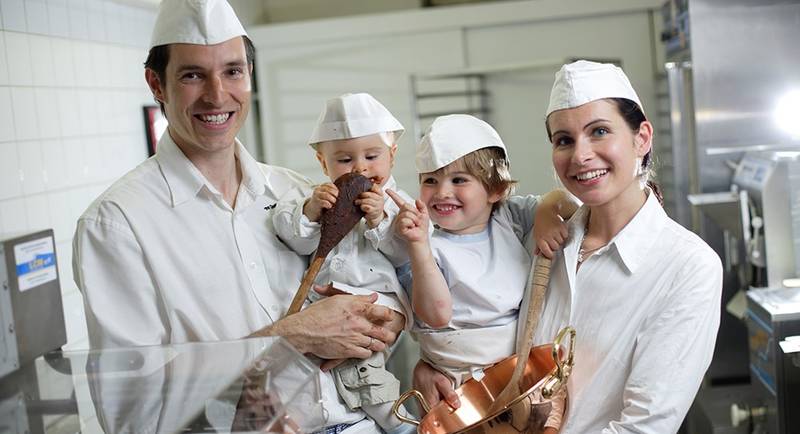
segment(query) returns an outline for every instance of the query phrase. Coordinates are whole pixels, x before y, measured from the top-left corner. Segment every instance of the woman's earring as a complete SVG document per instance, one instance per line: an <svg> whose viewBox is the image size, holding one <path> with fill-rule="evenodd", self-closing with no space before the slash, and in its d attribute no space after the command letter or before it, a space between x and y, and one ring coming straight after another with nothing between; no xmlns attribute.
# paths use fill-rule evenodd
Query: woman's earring
<svg viewBox="0 0 800 434"><path fill-rule="evenodd" d="M635 176L640 176L642 175L644 171L642 165L643 160L639 157L637 157L635 163L636 163L636 167Z"/></svg>

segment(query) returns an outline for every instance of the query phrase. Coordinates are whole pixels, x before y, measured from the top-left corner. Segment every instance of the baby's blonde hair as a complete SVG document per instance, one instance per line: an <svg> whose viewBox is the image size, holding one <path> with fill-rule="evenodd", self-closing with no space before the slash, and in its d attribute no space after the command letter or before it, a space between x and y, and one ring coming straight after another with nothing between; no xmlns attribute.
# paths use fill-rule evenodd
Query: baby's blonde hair
<svg viewBox="0 0 800 434"><path fill-rule="evenodd" d="M479 179L489 194L501 194L501 199L493 205L493 211L513 193L517 181L511 178L508 161L503 150L498 147L488 147L476 150L462 157L450 164L433 172L434 175L440 176L455 171L462 170Z"/></svg>

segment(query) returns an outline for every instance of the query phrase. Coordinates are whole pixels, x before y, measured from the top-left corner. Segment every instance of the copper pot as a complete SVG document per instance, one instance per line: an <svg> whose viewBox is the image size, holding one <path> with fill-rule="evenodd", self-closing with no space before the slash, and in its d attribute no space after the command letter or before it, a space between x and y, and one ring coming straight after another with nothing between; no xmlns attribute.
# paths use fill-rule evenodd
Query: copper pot
<svg viewBox="0 0 800 434"><path fill-rule="evenodd" d="M552 344L538 346L531 348L521 382L522 394L490 413L496 398L509 382L517 362L517 356L513 355L484 370L484 377L479 381L471 378L455 390L462 404L458 409L454 409L442 401L430 407L421 393L413 389L400 396L393 408L394 415L404 422L416 425L418 434L490 433L494 434L518 432L535 433L542 431L544 420L536 414L543 413L545 418L549 411L550 403L546 400L554 395L566 382L573 366L575 330L569 326L561 330ZM412 396L418 399L427 413L420 422L403 416L398 413L399 406ZM565 359L562 341L569 334L569 348ZM533 395L544 397L545 401L540 404L533 403Z"/></svg>

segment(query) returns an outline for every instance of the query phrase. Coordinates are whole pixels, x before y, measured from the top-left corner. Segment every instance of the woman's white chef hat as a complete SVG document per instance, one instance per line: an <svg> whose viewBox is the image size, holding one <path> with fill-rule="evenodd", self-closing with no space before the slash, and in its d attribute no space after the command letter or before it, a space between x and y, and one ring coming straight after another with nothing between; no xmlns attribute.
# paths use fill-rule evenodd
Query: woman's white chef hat
<svg viewBox="0 0 800 434"><path fill-rule="evenodd" d="M610 98L624 98L635 102L644 113L642 103L622 69L612 64L599 63L583 60L579 60L572 63L563 65L561 69L557 72L550 96L549 105L547 109L546 116L557 110L574 108L596 100Z"/></svg>
<svg viewBox="0 0 800 434"><path fill-rule="evenodd" d="M418 173L430 173L440 169L468 154L479 149L491 147L500 147L503 151L504 157L508 160L508 154L505 146L496 130L487 123L475 117L464 114L454 114L436 118L417 146L416 157L416 168Z"/></svg>
<svg viewBox="0 0 800 434"><path fill-rule="evenodd" d="M383 133L394 133L394 141L396 142L404 132L404 127L383 105L368 93L360 93L352 94L348 93L328 100L319 117L316 125L308 141L309 145L316 149L318 144L327 141L349 139Z"/></svg>
<svg viewBox="0 0 800 434"><path fill-rule="evenodd" d="M215 45L239 36L247 36L243 27L232 8L226 0L161 0L158 14L151 38L150 48L157 46L176 43L183 43L199 45Z"/></svg>

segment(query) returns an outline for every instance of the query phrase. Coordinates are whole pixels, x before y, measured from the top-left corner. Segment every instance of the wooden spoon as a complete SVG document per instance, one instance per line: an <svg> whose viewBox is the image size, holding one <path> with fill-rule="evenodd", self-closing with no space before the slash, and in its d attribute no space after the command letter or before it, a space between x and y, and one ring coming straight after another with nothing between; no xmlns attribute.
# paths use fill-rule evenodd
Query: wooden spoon
<svg viewBox="0 0 800 434"><path fill-rule="evenodd" d="M549 283L551 260L543 256L538 256L535 260L535 265L532 271L531 283L531 297L525 321L525 327L520 349L517 354L517 361L511 378L505 387L495 399L488 413L492 414L504 407L522 394L523 390L522 380L532 344L533 335L540 319L546 291Z"/></svg>
<svg viewBox="0 0 800 434"><path fill-rule="evenodd" d="M328 253L348 234L364 215L363 211L354 203L360 194L371 189L373 184L370 180L362 175L354 173L347 173L337 178L334 183L338 189L338 196L333 208L324 210L321 216L321 232L319 244L312 262L308 268L287 312L287 316L299 311L302 306L313 283Z"/></svg>

